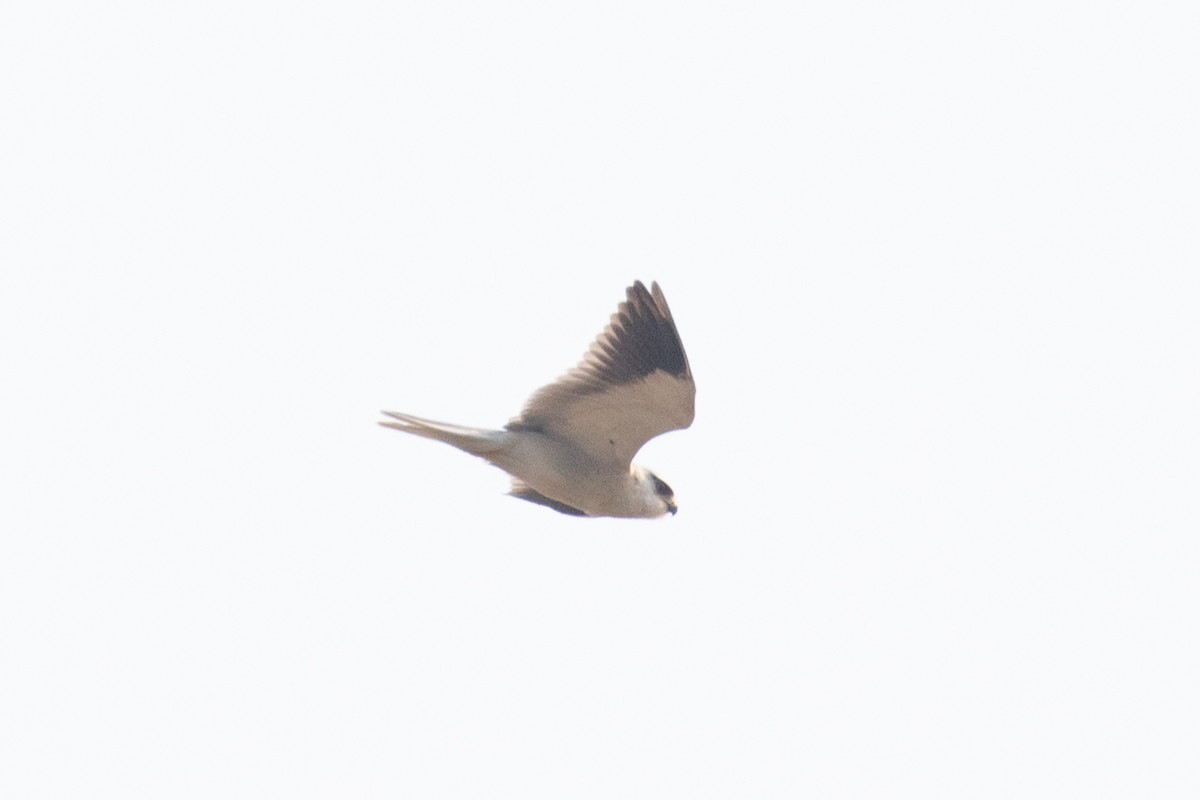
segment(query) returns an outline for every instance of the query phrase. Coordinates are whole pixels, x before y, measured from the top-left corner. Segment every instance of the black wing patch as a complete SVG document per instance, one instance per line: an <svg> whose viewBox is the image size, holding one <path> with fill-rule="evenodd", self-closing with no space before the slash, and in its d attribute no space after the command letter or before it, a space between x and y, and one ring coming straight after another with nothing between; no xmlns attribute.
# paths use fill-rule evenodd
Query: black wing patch
<svg viewBox="0 0 1200 800"><path fill-rule="evenodd" d="M528 501L537 504L546 506L561 513L574 516L587 516L586 512L582 511L567 504L552 499L534 490L522 482L514 480L510 495L516 498Z"/></svg>
<svg viewBox="0 0 1200 800"><path fill-rule="evenodd" d="M652 294L639 280L626 290L627 298L612 316L609 325L597 338L582 361L574 371L574 377L584 379L592 391L602 391L605 385L631 383L660 370L676 377L689 375L689 365L674 322L661 289L654 282Z"/></svg>

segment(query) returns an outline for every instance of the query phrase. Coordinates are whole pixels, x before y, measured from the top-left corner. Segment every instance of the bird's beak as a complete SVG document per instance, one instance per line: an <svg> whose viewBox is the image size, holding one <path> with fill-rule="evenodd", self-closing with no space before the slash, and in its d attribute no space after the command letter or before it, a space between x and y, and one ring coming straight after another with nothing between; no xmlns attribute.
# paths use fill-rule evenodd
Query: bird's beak
<svg viewBox="0 0 1200 800"><path fill-rule="evenodd" d="M667 509L673 517L677 512L677 505L672 501L667 501Z"/></svg>

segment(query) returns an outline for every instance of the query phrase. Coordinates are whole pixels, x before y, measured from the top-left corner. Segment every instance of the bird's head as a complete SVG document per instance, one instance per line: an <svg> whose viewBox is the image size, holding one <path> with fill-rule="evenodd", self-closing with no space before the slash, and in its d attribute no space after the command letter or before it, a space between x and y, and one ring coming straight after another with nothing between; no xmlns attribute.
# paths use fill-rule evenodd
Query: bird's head
<svg viewBox="0 0 1200 800"><path fill-rule="evenodd" d="M646 511L645 516L662 516L668 513L674 515L677 511L674 493L670 486L653 473L642 467L634 466L633 471L634 478L640 489Z"/></svg>

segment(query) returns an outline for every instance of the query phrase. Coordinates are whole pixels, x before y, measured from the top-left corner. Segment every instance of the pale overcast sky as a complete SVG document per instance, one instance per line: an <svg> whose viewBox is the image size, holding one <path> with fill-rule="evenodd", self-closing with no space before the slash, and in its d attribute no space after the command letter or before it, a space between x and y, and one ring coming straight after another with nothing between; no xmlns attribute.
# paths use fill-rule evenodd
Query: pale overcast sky
<svg viewBox="0 0 1200 800"><path fill-rule="evenodd" d="M1 28L0 291L0 795L9 798L1190 798L1200 796L1199 500L1200 470L1199 11L1184 3L281 3L15 3ZM694 427L653 440L637 458L674 486L680 514L660 521L582 520L508 498L504 474L449 447L377 427L383 407L469 425L502 426L532 391L573 366L635 279L663 285L699 385Z"/></svg>

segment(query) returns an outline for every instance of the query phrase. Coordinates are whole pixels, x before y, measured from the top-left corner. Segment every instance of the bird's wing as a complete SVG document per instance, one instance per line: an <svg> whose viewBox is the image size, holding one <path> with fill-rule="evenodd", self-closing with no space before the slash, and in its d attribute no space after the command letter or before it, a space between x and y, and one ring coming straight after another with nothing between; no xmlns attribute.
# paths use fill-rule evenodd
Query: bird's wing
<svg viewBox="0 0 1200 800"><path fill-rule="evenodd" d="M518 417L509 422L508 429L538 431L570 441L592 458L624 469L648 440L665 432L688 427L694 419L695 386L684 350L664 295L656 282L649 291L640 281L627 289L627 297L577 366L561 378L533 394Z"/></svg>
<svg viewBox="0 0 1200 800"><path fill-rule="evenodd" d="M550 498L536 491L519 479L513 478L512 483L511 496L537 504L546 506L566 515L579 516L587 516L586 512L562 502Z"/></svg>

